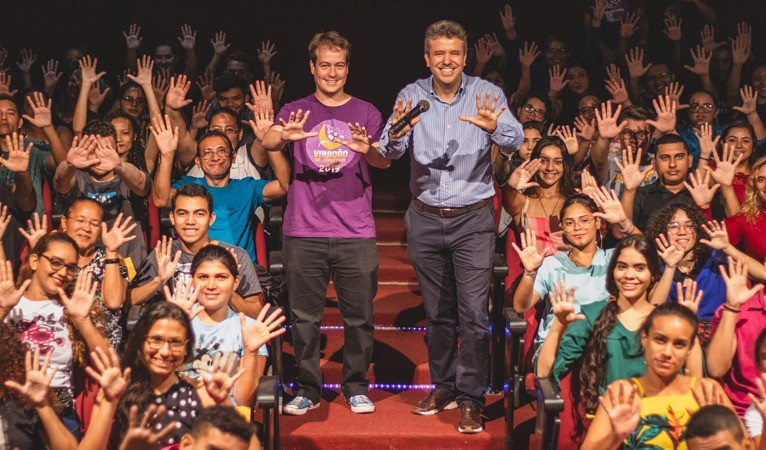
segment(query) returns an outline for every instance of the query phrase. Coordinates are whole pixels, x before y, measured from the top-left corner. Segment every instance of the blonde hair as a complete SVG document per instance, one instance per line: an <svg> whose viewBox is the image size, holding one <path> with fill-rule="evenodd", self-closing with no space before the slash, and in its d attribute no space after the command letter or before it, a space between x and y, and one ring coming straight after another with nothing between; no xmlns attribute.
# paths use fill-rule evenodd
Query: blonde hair
<svg viewBox="0 0 766 450"><path fill-rule="evenodd" d="M752 166L750 175L746 184L746 189L744 199L740 209L740 214L744 215L747 221L754 223L756 222L759 214L763 209L763 203L756 188L757 172L766 165L766 157L760 157Z"/></svg>

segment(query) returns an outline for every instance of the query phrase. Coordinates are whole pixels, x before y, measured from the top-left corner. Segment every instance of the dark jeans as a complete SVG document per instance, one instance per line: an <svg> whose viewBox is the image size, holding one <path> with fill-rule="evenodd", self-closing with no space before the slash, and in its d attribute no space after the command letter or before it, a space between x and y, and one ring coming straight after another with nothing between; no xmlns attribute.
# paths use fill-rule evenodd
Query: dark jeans
<svg viewBox="0 0 766 450"><path fill-rule="evenodd" d="M373 336L373 310L372 301L377 292L377 272L379 261L375 239L298 238L283 236L284 261L292 326L292 336L298 370L298 376L295 382L295 394L304 396L316 403L321 399L322 377L320 366L320 323L326 300L326 293L331 274L338 297L339 308L344 322L344 351L342 390L346 398L362 394L366 395L369 383L366 376L372 358Z"/></svg>
<svg viewBox="0 0 766 450"><path fill-rule="evenodd" d="M493 254L495 246L495 226L494 215L490 205L454 218L445 218L421 210L415 205L411 204L405 216L409 256L415 269L427 315L427 342L431 383L456 393L458 403L471 402L482 408L484 404L484 394L488 381L489 351L489 330L488 303ZM458 348L456 327L460 323L460 347Z"/></svg>

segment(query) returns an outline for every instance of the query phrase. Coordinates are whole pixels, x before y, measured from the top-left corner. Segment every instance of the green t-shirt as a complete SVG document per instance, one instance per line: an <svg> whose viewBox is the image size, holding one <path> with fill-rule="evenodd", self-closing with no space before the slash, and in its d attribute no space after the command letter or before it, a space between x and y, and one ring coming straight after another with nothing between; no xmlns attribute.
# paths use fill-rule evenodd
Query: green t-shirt
<svg viewBox="0 0 766 450"><path fill-rule="evenodd" d="M51 154L51 150L49 145L42 141L25 139L24 142L25 149L31 142L33 145L30 152L30 158L29 165L27 170L30 176L37 200L35 211L42 216L44 213L44 206L42 198L42 191L43 179L52 175L46 168L46 160ZM15 174L5 167L0 167L0 183L12 187L15 183ZM8 152L2 152L3 158L8 158Z"/></svg>

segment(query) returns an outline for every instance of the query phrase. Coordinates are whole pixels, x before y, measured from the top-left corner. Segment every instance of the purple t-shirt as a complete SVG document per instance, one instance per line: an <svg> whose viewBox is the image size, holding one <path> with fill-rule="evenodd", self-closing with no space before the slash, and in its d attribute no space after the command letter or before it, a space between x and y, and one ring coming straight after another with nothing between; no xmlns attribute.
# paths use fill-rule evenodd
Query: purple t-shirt
<svg viewBox="0 0 766 450"><path fill-rule="evenodd" d="M372 213L372 193L369 167L364 156L354 152L337 140L351 140L348 123L358 123L365 127L373 142L379 141L383 126L381 115L373 105L354 97L343 105L334 107L323 105L313 94L285 105L277 116L276 124L280 124L279 119L288 120L291 112L302 110L311 112L304 128L306 132L318 132L317 136L293 143L293 173L283 225L283 233L291 237L376 238L375 225Z"/></svg>

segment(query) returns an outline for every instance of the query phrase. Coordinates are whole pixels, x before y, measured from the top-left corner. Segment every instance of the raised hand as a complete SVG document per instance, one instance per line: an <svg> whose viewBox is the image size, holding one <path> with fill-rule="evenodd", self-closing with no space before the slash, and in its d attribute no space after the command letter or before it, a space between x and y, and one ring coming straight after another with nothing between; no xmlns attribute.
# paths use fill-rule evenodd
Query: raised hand
<svg viewBox="0 0 766 450"><path fill-rule="evenodd" d="M676 103L673 102L669 96L659 96L652 101L652 102L657 115L657 120L646 120L646 123L662 133L668 133L675 130L676 122Z"/></svg>
<svg viewBox="0 0 766 450"><path fill-rule="evenodd" d="M622 441L634 432L640 420L641 404L641 398L637 391L636 386L627 381L623 380L612 384L607 388L607 392L598 400L607 414L611 425L612 433L615 437L615 441Z"/></svg>
<svg viewBox="0 0 766 450"><path fill-rule="evenodd" d="M711 170L706 170L704 177L701 170L697 169L694 173L689 173L689 182L684 181L684 185L692 197L698 207L705 208L709 206L713 199L717 190L720 188L721 184L717 183L711 186L710 180L711 176Z"/></svg>
<svg viewBox="0 0 766 450"><path fill-rule="evenodd" d="M338 141L356 153L365 154L369 152L371 147L372 137L367 133L366 128L358 123L353 124L349 123L348 125L351 133L351 140L347 140L339 139Z"/></svg>
<svg viewBox="0 0 766 450"><path fill-rule="evenodd" d="M489 62L492 56L492 50L487 42L484 38L480 38L474 46L476 58L477 63L483 65Z"/></svg>
<svg viewBox="0 0 766 450"><path fill-rule="evenodd" d="M702 228L708 235L711 239L699 239L699 242L712 248L721 251L725 250L730 244L727 231L724 222L710 221L706 224L702 224Z"/></svg>
<svg viewBox="0 0 766 450"><path fill-rule="evenodd" d="M179 136L178 126L174 127L168 115L157 115L151 119L150 131L154 137L161 155L168 158L172 158L177 148Z"/></svg>
<svg viewBox="0 0 766 450"><path fill-rule="evenodd" d="M67 296L65 291L59 287L58 291L60 299L66 310L73 320L84 319L88 318L99 286L97 282L93 282L93 273L90 271L85 271L78 274L74 290L71 297Z"/></svg>
<svg viewBox="0 0 766 450"><path fill-rule="evenodd" d="M763 284L757 284L748 290L748 283L747 278L748 272L746 264L743 260L736 260L728 255L728 268L719 264L719 269L726 285L726 304L734 309L738 309L747 302L760 291L763 289Z"/></svg>
<svg viewBox="0 0 766 450"><path fill-rule="evenodd" d="M1 71L0 72L0 94L7 94L13 96L15 96L18 90L11 91L10 88L12 81L12 76Z"/></svg>
<svg viewBox="0 0 766 450"><path fill-rule="evenodd" d="M209 125L208 116L210 112L211 108L211 104L204 100L195 105L192 110L192 116L190 122L190 127L197 129L204 129Z"/></svg>
<svg viewBox="0 0 766 450"><path fill-rule="evenodd" d="M689 104L681 104L680 99L684 91L684 86L677 82L671 82L665 87L664 92L665 96L670 98L671 102L676 106L676 111L688 108Z"/></svg>
<svg viewBox="0 0 766 450"><path fill-rule="evenodd" d="M57 84L63 72L59 72L59 61L52 59L48 60L46 65L41 66L44 83L44 87L46 91L52 91Z"/></svg>
<svg viewBox="0 0 766 450"><path fill-rule="evenodd" d="M627 149L622 149L622 161L615 159L615 163L623 179L623 186L625 190L633 191L642 185L647 173L653 168L648 164L642 171L640 165L642 153L642 149L639 147L634 157L632 147L628 146Z"/></svg>
<svg viewBox="0 0 766 450"><path fill-rule="evenodd" d="M12 216L8 211L8 206L0 203L0 239L3 237L12 217Z"/></svg>
<svg viewBox="0 0 766 450"><path fill-rule="evenodd" d="M129 427L123 438L119 450L156 450L158 447L158 443L162 441L172 433L180 423L178 422L172 422L160 430L156 428L160 418L165 414L166 410L164 405L158 407L156 404L150 404L139 422L138 405L131 406L129 414Z"/></svg>
<svg viewBox="0 0 766 450"><path fill-rule="evenodd" d="M576 314L574 300L575 287L573 285L567 293L564 279L559 282L554 284L554 288L555 292L549 292L549 298L551 305L552 312L558 321L564 325L568 325L575 321L585 319L584 314Z"/></svg>
<svg viewBox="0 0 766 450"><path fill-rule="evenodd" d="M500 56L504 55L504 50L495 33L490 34L485 34L484 39L487 45L491 51L493 56Z"/></svg>
<svg viewBox="0 0 766 450"><path fill-rule="evenodd" d="M612 103L618 104L622 104L626 103L629 99L628 93L625 84L624 80L621 78L613 79L609 79L605 80L605 85L606 89L612 97Z"/></svg>
<svg viewBox="0 0 766 450"><path fill-rule="evenodd" d="M145 89L151 88L152 82L152 76L154 64L153 58L148 55L143 55L142 57L137 59L137 75L127 74L127 77Z"/></svg>
<svg viewBox="0 0 766 450"><path fill-rule="evenodd" d="M128 217L123 221L123 215L121 212L115 220L111 229L107 231L107 226L106 222L102 222L102 226L101 241L108 252L117 252L120 247L125 243L131 241L137 237L129 234L138 226L136 222L131 223L133 217Z"/></svg>
<svg viewBox="0 0 766 450"><path fill-rule="evenodd" d="M281 134L281 139L284 141L296 142L310 137L317 136L319 132L305 132L304 129L305 124L310 114L309 109L305 113L300 109L296 112L291 112L287 122L280 118L279 119L283 126Z"/></svg>
<svg viewBox="0 0 766 450"><path fill-rule="evenodd" d="M40 215L35 212L32 219L27 220L28 232L22 228L18 228L19 233L29 242L29 248L34 248L40 238L47 234L47 215L43 214L41 219Z"/></svg>
<svg viewBox="0 0 766 450"><path fill-rule="evenodd" d="M24 281L20 287L16 289L14 280L13 265L11 261L5 260L0 260L0 310L7 312L14 308L18 303L31 282L31 279Z"/></svg>
<svg viewBox="0 0 766 450"><path fill-rule="evenodd" d="M629 50L625 57L627 64L630 78L639 79L654 65L650 63L645 66L643 64L644 50L638 47Z"/></svg>
<svg viewBox="0 0 766 450"><path fill-rule="evenodd" d="M658 254L663 261L664 261L667 268L675 268L683 259L686 250L677 244L670 244L666 234L660 234L655 240L657 246Z"/></svg>
<svg viewBox="0 0 766 450"><path fill-rule="evenodd" d="M701 125L699 130L694 129L694 133L700 144L700 158L710 159L715 152L716 149L721 137L720 135L713 139L712 140L713 130L713 126L709 123L706 122Z"/></svg>
<svg viewBox="0 0 766 450"><path fill-rule="evenodd" d="M559 65L555 65L553 68L549 69L549 96L557 96L565 87L569 82L569 80L565 78L568 71L567 67L562 70Z"/></svg>
<svg viewBox="0 0 766 450"><path fill-rule="evenodd" d="M29 165L30 153L33 145L31 141L25 150L24 145L24 136L15 132L10 135L6 135L5 139L8 152L8 156L4 158L0 157L0 167L5 167L9 170L15 173L21 173L26 171Z"/></svg>
<svg viewBox="0 0 766 450"><path fill-rule="evenodd" d="M618 196L614 190L607 190L607 187L602 186L601 187L593 190L593 195L590 195L602 211L593 213L593 216L614 224L619 224L627 221L627 217ZM595 180L591 179L595 184Z"/></svg>
<svg viewBox="0 0 766 450"><path fill-rule="evenodd" d="M639 28L638 24L640 17L640 15L636 13L629 13L624 19L620 17L620 38L626 40L631 38Z"/></svg>
<svg viewBox="0 0 766 450"><path fill-rule="evenodd" d="M33 117L23 113L22 118L32 125L41 129L52 125L52 116L51 111L52 99L48 99L46 104L43 94L40 92L34 92L29 95L27 95L26 100L32 112Z"/></svg>
<svg viewBox="0 0 766 450"><path fill-rule="evenodd" d="M677 295L678 303L683 306L687 307L691 311L696 314L698 310L703 294L703 290L698 290L698 286L696 281L687 278L683 283L679 282L676 283Z"/></svg>
<svg viewBox="0 0 766 450"><path fill-rule="evenodd" d="M195 46L197 33L195 29L194 31L191 26L185 23L181 28L181 36L177 38L181 46L184 50L189 51L193 50Z"/></svg>
<svg viewBox="0 0 766 450"><path fill-rule="evenodd" d="M526 272L536 272L542 264L545 256L538 251L536 243L536 233L534 229L529 228L525 230L525 232L520 234L521 249L519 248L515 242L510 243L519 256L523 267Z"/></svg>
<svg viewBox="0 0 766 450"><path fill-rule="evenodd" d="M121 167L123 162L119 154L108 139L97 136L97 143L94 154L99 159L99 163L96 167L97 169L105 171L112 171Z"/></svg>
<svg viewBox="0 0 766 450"><path fill-rule="evenodd" d="M534 61L539 57L540 53L537 45L534 41L530 42L526 41L525 40L523 48L519 50L519 57L520 65L524 68L530 68Z"/></svg>
<svg viewBox="0 0 766 450"><path fill-rule="evenodd" d="M206 72L199 76L196 84L200 91L203 100L210 100L215 96L215 92L213 86L214 81L212 73Z"/></svg>
<svg viewBox="0 0 766 450"><path fill-rule="evenodd" d="M123 31L123 36L124 36L127 48L131 50L137 50L141 43L143 38L140 37L141 27L136 24L131 24L127 32Z"/></svg>
<svg viewBox="0 0 766 450"><path fill-rule="evenodd" d="M182 252L178 250L173 257L172 252L172 238L165 237L164 235L155 248L155 254L158 273L157 275L163 283L167 282L176 272Z"/></svg>
<svg viewBox="0 0 766 450"><path fill-rule="evenodd" d="M604 138L609 139L613 139L619 135L627 124L627 120L623 120L618 126L617 121L623 108L619 104L612 114L612 103L607 101L601 104L601 111L597 108L595 111L596 121L599 135Z"/></svg>
<svg viewBox="0 0 766 450"><path fill-rule="evenodd" d="M37 55L33 53L32 49L20 49L21 57L21 61L16 63L19 70L24 74L29 74L34 63L37 59Z"/></svg>
<svg viewBox="0 0 766 450"><path fill-rule="evenodd" d="M241 313L239 315L240 320L243 345L246 352L252 353L256 353L260 347L274 338L286 332L286 328L281 326L285 319L280 308L276 308L267 318L266 316L271 308L267 304L260 312L254 323L247 325L245 314Z"/></svg>
<svg viewBox="0 0 766 450"><path fill-rule="evenodd" d="M747 393L749 398L760 414L762 419L766 421L766 374L759 372L755 380L756 385L758 390L758 395L757 397L751 393Z"/></svg>
<svg viewBox="0 0 766 450"><path fill-rule="evenodd" d="M500 14L501 23L509 39L515 39L516 35L516 20L513 14L511 6L508 4L506 4Z"/></svg>
<svg viewBox="0 0 766 450"><path fill-rule="evenodd" d="M51 382L58 369L58 366L53 366L51 372L46 375L50 364L50 360L52 356L52 351L46 354L42 364L40 364L40 347L35 347L33 352L27 351L25 355L25 370L26 374L24 384L22 385L14 381L5 381L5 386L18 392L28 404L37 408L41 407L47 404L47 398Z"/></svg>
<svg viewBox="0 0 766 450"><path fill-rule="evenodd" d="M168 91L169 87L169 83L168 78L162 75L153 76L152 80L151 87L153 91L158 102L159 103L163 102ZM161 72L165 72L164 68Z"/></svg>
<svg viewBox="0 0 766 450"><path fill-rule="evenodd" d="M217 55L222 55L229 48L231 44L226 44L226 32L220 31L215 34L213 39L210 40L211 45L213 46L214 52Z"/></svg>
<svg viewBox="0 0 766 450"><path fill-rule="evenodd" d="M254 120L249 120L248 122L258 140L262 141L268 131L274 123L274 111L270 104L261 103L257 103L255 109L252 108Z"/></svg>
<svg viewBox="0 0 766 450"><path fill-rule="evenodd" d="M698 383L692 387L692 393L700 408L709 405L721 405L728 406L728 400L727 395L715 380L708 378L700 378Z"/></svg>
<svg viewBox="0 0 766 450"><path fill-rule="evenodd" d="M67 162L73 167L80 169L84 169L99 164L100 160L95 155L95 151L97 144L96 136L91 136L85 135L81 137L75 136L73 140L72 146L67 154Z"/></svg>
<svg viewBox="0 0 766 450"><path fill-rule="evenodd" d="M286 81L282 79L278 73L274 71L270 71L265 77L265 81L271 86L273 92L272 97L274 104L278 103L284 93L284 90Z"/></svg>
<svg viewBox="0 0 766 450"><path fill-rule="evenodd" d="M180 110L192 102L192 99L185 99L191 86L191 82L187 80L186 75L181 75L170 79L170 85L165 97L165 105L175 110Z"/></svg>
<svg viewBox="0 0 766 450"><path fill-rule="evenodd" d="M747 62L750 57L751 49L750 38L742 35L738 35L731 43L732 49L732 61L734 65L743 65Z"/></svg>
<svg viewBox="0 0 766 450"><path fill-rule="evenodd" d="M230 352L221 360L221 354L220 352L215 355L212 367L212 373L198 373L209 396L213 399L216 404L221 404L225 402L233 385L244 373L244 369L240 369L235 374L237 360L237 356Z"/></svg>
<svg viewBox="0 0 766 450"><path fill-rule="evenodd" d="M412 104L412 99L407 100L406 104L404 104L402 99L398 98L396 103L394 107L394 116L389 122L390 125L393 125L400 120L411 110ZM416 117L410 121L409 125L405 126L402 130L393 137L393 139L397 139L409 133L416 124L420 122L420 117Z"/></svg>
<svg viewBox="0 0 766 450"><path fill-rule="evenodd" d="M578 152L579 148L579 143L577 137L573 128L569 126L561 126L556 132L556 136L563 140L566 146L568 153L572 155Z"/></svg>
<svg viewBox="0 0 766 450"><path fill-rule="evenodd" d="M104 101L106 96L110 90L110 87L105 87L102 91L101 84L98 82L91 84L88 94L88 106L91 111L96 111Z"/></svg>
<svg viewBox="0 0 766 450"><path fill-rule="evenodd" d="M506 109L506 105L502 105L498 110L497 107L500 96L496 96L493 100L490 93L486 93L484 101L482 103L480 94L476 94L477 115L473 117L463 116L458 117L461 121L465 121L477 126L490 133L494 132L497 126L497 119Z"/></svg>
<svg viewBox="0 0 766 450"><path fill-rule="evenodd" d="M191 281L185 283L181 281L175 287L173 294L172 295L169 288L167 285L163 286L163 291L167 302L177 305L180 308L192 319L204 310L204 309L201 305L195 309L199 293L199 289L195 289Z"/></svg>
<svg viewBox="0 0 766 450"><path fill-rule="evenodd" d="M679 19L674 15L672 13L670 16L664 19L664 23L665 27L663 32L670 41L675 42L679 42L682 36L681 27L683 18Z"/></svg>
<svg viewBox="0 0 766 450"><path fill-rule="evenodd" d="M690 53L693 61L693 66L683 65L686 69L699 76L707 76L710 72L710 61L713 55L712 51L708 53L702 46L698 45L695 53L695 49L690 49Z"/></svg>
<svg viewBox="0 0 766 450"><path fill-rule="evenodd" d="M715 33L713 25L705 24L701 32L700 31L701 41L702 45L697 47L703 49L707 53L711 53L726 44L722 42L720 43L715 43Z"/></svg>
<svg viewBox="0 0 766 450"><path fill-rule="evenodd" d="M707 165L704 169L710 171L715 182L727 187L732 185L736 172L737 167L743 158L742 154L735 158L735 150L734 146L728 143L724 143L722 153L722 157L719 157L717 152L713 152L713 155L716 165L715 171Z"/></svg>
<svg viewBox="0 0 766 450"><path fill-rule="evenodd" d="M746 85L740 89L740 94L743 103L742 106L733 106L732 109L740 112L746 116L751 114L756 113L758 92L754 90L752 86Z"/></svg>
<svg viewBox="0 0 766 450"><path fill-rule="evenodd" d="M596 131L595 126L595 118L588 121L583 116L579 115L574 119L574 125L578 132L579 136L585 140L589 141L593 140Z"/></svg>
<svg viewBox="0 0 766 450"><path fill-rule="evenodd" d="M580 192L591 197L595 202L596 192L600 189L595 179L588 170L583 170L581 176L581 187Z"/></svg>
<svg viewBox="0 0 766 450"><path fill-rule="evenodd" d="M121 372L120 358L114 348L110 347L105 351L98 346L91 354L91 365L85 368L86 373L100 386L106 400L113 403L118 402L127 388L130 382L131 368L126 368Z"/></svg>
<svg viewBox="0 0 766 450"><path fill-rule="evenodd" d="M275 49L275 45L269 40L261 43L260 49L257 49L257 55L259 60L263 66L269 66L272 58L278 53Z"/></svg>
<svg viewBox="0 0 766 450"><path fill-rule="evenodd" d="M97 73L96 69L98 61L98 58L94 58L92 59L90 55L86 55L79 61L79 65L81 70L81 81L83 86L89 86L98 81L107 73L103 71Z"/></svg>
<svg viewBox="0 0 766 450"><path fill-rule="evenodd" d="M539 183L530 181L530 180L534 178L542 164L539 159L531 159L518 166L511 175L506 185L518 191L524 190L535 186L539 186Z"/></svg>

